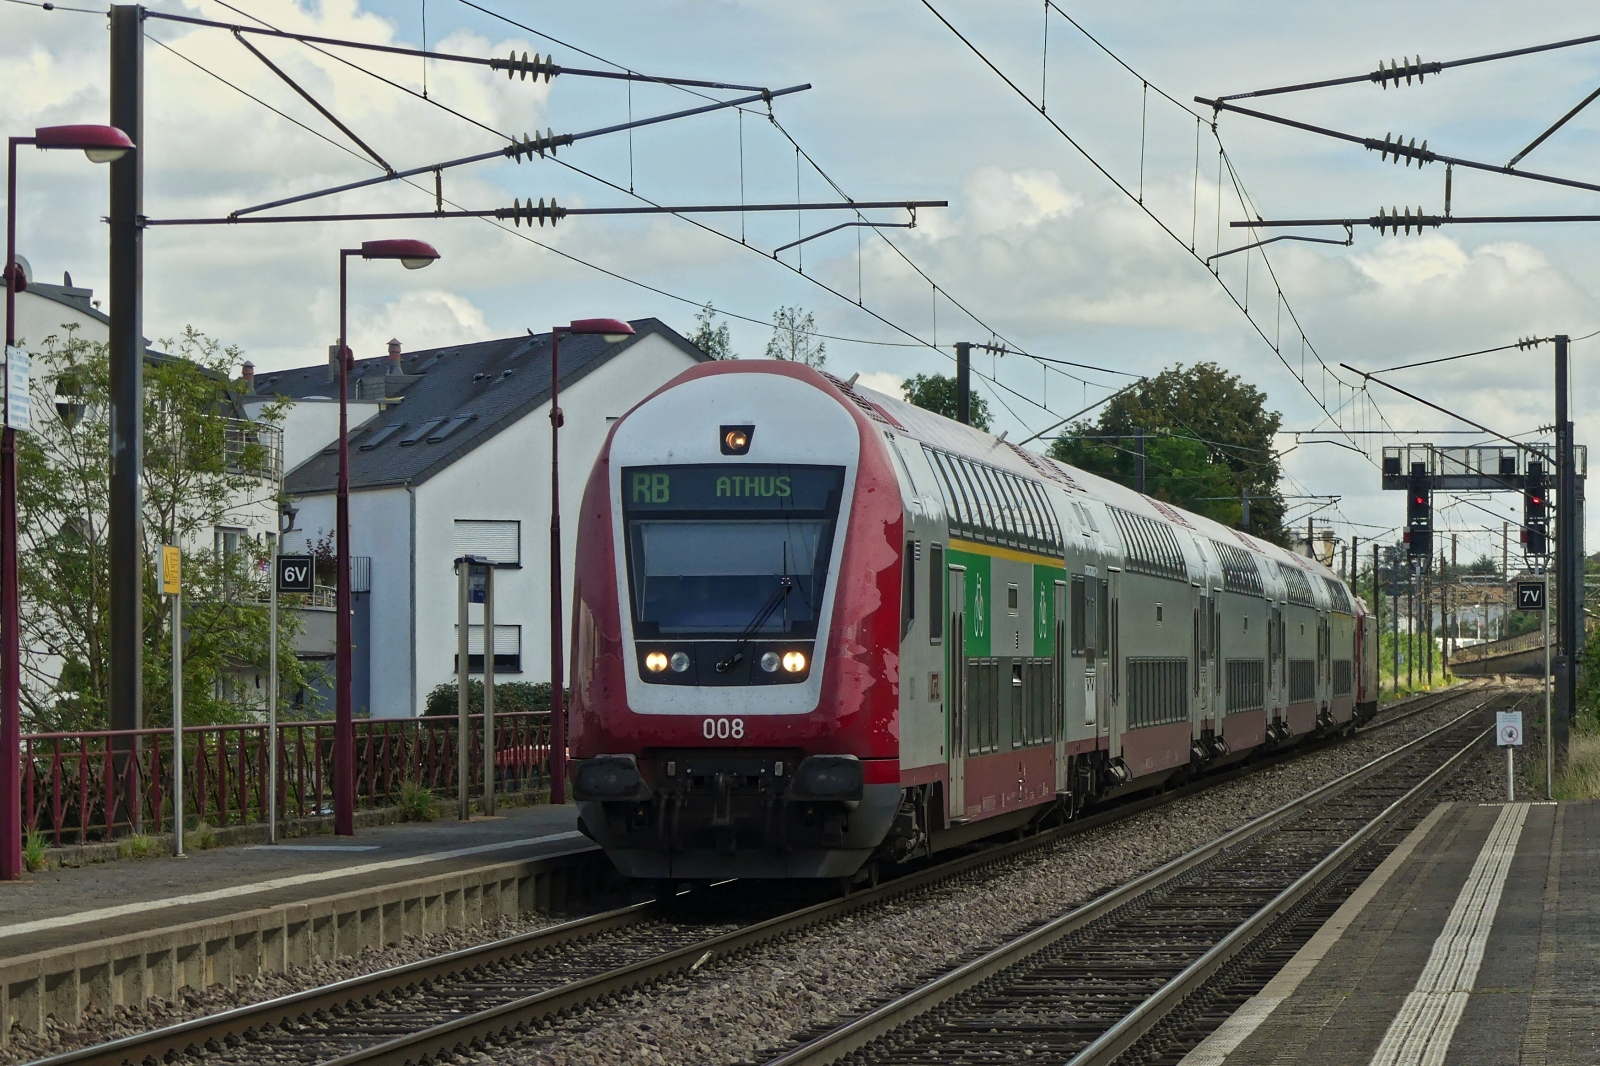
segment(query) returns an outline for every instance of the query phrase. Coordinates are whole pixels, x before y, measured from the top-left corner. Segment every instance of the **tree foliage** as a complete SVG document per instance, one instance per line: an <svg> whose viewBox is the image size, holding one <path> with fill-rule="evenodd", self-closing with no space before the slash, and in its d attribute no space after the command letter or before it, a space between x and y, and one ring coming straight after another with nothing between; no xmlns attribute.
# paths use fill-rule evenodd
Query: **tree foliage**
<svg viewBox="0 0 1600 1066"><path fill-rule="evenodd" d="M709 300L696 315L696 329L688 339L713 359L721 360L738 359L737 353L732 352L730 330L727 322L717 323L717 313Z"/></svg>
<svg viewBox="0 0 1600 1066"><path fill-rule="evenodd" d="M276 483L266 476L271 456L255 431L231 416L230 373L240 354L191 329L164 345L177 356L148 359L145 368L143 497L145 548L143 643L145 725L170 723L171 626L168 601L157 590L154 554L160 544L184 547L185 720L197 724L237 720L265 699L235 691L233 680L249 669L267 670L269 620L265 604L267 544L244 542L232 556L213 552L213 528L241 524L239 510L265 502L276 510ZM35 357L31 388L35 414L32 432L18 435L18 501L25 715L30 729L106 729L109 694L109 484L110 386L107 347L81 339L69 326L63 335L47 337ZM294 618L287 612L280 622L279 674L290 689L305 682L293 653ZM282 412L269 406L259 423L274 427Z"/></svg>
<svg viewBox="0 0 1600 1066"><path fill-rule="evenodd" d="M1170 368L1108 401L1096 422L1078 421L1052 443L1052 457L1131 487L1135 484L1135 429L1145 433L1146 493L1233 526L1240 524L1243 492L1250 495L1249 533L1284 544L1284 503L1278 488L1280 468L1273 442L1282 416L1265 408L1265 394L1210 362Z"/></svg>
<svg viewBox="0 0 1600 1066"><path fill-rule="evenodd" d="M820 370L826 363L825 342L817 337L813 314L798 307L781 306L772 314L773 332L765 352L767 358L799 362Z"/></svg>
<svg viewBox="0 0 1600 1066"><path fill-rule="evenodd" d="M903 381L901 387L906 402L952 419L957 418L958 406L957 380L953 377L935 373L929 375L919 374ZM970 395L969 408L970 424L979 430L988 431L992 423L989 408L984 397L974 391Z"/></svg>

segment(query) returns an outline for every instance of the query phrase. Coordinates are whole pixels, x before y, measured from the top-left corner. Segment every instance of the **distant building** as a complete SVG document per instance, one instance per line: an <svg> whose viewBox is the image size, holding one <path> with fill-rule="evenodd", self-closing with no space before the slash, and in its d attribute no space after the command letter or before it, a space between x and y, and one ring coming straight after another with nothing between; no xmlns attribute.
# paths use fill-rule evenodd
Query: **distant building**
<svg viewBox="0 0 1600 1066"><path fill-rule="evenodd" d="M539 334L403 354L396 340L387 356L357 361L350 381L351 541L354 598L352 686L356 713L395 718L421 714L429 689L455 680L457 589L452 560L467 553L497 559L495 650L497 679L548 682L549 635L550 335ZM597 336L563 337L560 347L564 603L571 605L572 560L581 494L611 423L674 376L709 357L657 319L633 321L636 335L614 345ZM297 510L283 550L333 552L337 466L337 376L329 364L256 375L246 408L280 398L293 401L285 424L286 455L304 457L288 472L286 490ZM470 672L482 671L482 606L470 608ZM305 641L307 657L332 659L332 613L325 619L307 618L307 630L327 628L320 652ZM334 568L319 562L318 583L333 585Z"/></svg>

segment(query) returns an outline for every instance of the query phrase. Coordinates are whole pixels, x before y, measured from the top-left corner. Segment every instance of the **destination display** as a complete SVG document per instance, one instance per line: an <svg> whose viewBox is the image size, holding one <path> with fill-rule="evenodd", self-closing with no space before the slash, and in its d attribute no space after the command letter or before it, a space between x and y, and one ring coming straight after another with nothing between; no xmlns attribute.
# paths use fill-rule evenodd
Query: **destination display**
<svg viewBox="0 0 1600 1066"><path fill-rule="evenodd" d="M781 511L810 512L829 512L837 508L844 475L842 466L762 465L740 463L623 468L622 473L622 499L627 512Z"/></svg>

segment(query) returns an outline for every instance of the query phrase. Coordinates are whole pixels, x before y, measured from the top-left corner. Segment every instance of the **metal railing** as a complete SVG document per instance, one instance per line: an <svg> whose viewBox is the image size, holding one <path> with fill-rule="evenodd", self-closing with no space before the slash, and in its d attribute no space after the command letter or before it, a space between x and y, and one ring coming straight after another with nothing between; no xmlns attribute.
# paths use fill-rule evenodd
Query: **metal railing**
<svg viewBox="0 0 1600 1066"><path fill-rule="evenodd" d="M281 428L245 419L227 418L224 430L224 452L226 467L229 472L256 475L275 482L281 480L283 472L283 433Z"/></svg>
<svg viewBox="0 0 1600 1066"><path fill-rule="evenodd" d="M154 834L172 829L172 730L170 729L23 734L21 795L24 832L43 831L54 846L108 840L128 830ZM185 824L223 827L266 822L267 725L190 726L184 730L183 765ZM357 807L376 808L395 805L405 782L415 782L444 797L457 794L457 720L452 716L397 719L365 719L356 722ZM277 729L279 821L332 814L333 721L281 723ZM548 787L549 712L504 712L495 715L495 786L501 797ZM470 793L482 793L482 715L473 715L469 741Z"/></svg>

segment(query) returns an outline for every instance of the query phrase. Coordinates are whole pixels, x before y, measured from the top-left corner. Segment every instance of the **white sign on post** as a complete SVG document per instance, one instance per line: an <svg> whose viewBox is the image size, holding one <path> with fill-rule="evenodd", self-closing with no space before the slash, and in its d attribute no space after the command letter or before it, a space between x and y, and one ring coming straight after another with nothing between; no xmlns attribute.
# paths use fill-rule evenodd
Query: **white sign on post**
<svg viewBox="0 0 1600 1066"><path fill-rule="evenodd" d="M1521 746L1523 742L1523 734L1522 713L1519 711L1497 712L1497 724L1496 729L1497 743L1501 746Z"/></svg>
<svg viewBox="0 0 1600 1066"><path fill-rule="evenodd" d="M31 430L31 410L29 380L30 372L30 357L25 349L15 346L5 346L5 427L27 432Z"/></svg>

